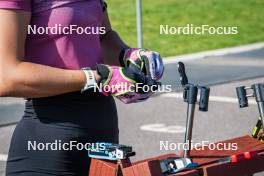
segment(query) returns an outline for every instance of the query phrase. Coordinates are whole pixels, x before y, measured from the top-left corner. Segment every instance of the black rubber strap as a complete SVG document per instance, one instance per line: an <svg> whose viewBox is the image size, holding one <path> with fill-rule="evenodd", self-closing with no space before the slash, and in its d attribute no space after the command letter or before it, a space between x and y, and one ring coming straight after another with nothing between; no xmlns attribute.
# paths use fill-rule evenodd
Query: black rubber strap
<svg viewBox="0 0 264 176"><path fill-rule="evenodd" d="M110 71L106 65L102 64L98 64L96 67L97 72L101 77L100 81L99 82L101 83L107 80L107 79L109 75Z"/></svg>
<svg viewBox="0 0 264 176"><path fill-rule="evenodd" d="M119 62L121 66L121 67L125 67L124 58L125 52L127 48L122 48L124 49L121 49L119 56Z"/></svg>

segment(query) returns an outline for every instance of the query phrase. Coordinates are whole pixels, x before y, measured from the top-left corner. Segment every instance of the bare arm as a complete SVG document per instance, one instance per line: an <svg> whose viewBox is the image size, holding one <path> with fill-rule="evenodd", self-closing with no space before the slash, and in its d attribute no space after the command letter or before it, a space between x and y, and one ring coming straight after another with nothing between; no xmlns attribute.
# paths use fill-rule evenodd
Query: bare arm
<svg viewBox="0 0 264 176"><path fill-rule="evenodd" d="M112 30L110 22L108 15L107 10L104 12L104 16L103 25L106 29L106 34L102 35L101 38L102 54L103 52L104 63L110 65L115 65L120 66L119 60L119 56L121 49L125 48L129 48L128 45L125 44L119 36L114 30Z"/></svg>
<svg viewBox="0 0 264 176"><path fill-rule="evenodd" d="M31 14L28 12L9 10L0 10L0 73L0 96L25 97L42 97L51 96L59 94L71 92L80 90L85 83L85 76L82 70L65 70L37 64L22 61L24 57L24 49L25 41L27 33L27 27L29 23ZM97 80L98 78L96 74Z"/></svg>

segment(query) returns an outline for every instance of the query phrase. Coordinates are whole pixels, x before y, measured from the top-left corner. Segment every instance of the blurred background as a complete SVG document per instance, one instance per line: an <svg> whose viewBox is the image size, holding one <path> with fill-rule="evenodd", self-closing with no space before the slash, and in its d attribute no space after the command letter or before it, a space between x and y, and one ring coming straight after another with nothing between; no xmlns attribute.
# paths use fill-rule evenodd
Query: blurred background
<svg viewBox="0 0 264 176"><path fill-rule="evenodd" d="M262 0L208 0L142 0L142 12L143 34L143 39L144 47L153 49L161 52L162 56L169 56L190 53L200 51L233 46L256 42L264 40L264 13L263 9L264 5L264 1ZM109 14L112 22L113 28L119 32L124 40L132 46L136 46L136 5L135 0L115 0L113 1L107 1ZM206 24L212 26L237 26L239 30L239 35L160 35L160 24L166 24L172 26L184 26L187 24L201 25Z"/></svg>

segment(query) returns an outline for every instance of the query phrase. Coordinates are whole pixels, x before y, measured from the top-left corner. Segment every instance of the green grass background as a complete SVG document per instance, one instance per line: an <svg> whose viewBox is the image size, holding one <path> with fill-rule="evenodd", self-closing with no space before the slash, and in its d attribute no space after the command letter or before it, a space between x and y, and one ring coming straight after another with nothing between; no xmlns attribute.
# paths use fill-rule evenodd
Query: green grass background
<svg viewBox="0 0 264 176"><path fill-rule="evenodd" d="M142 0L143 16L143 34L144 48L160 51L162 56L168 56L188 53L200 51L239 45L264 41L264 0ZM136 0L108 0L108 11L111 21L113 27L130 46L136 46L136 10L135 8ZM201 25L206 24L214 26L238 26L238 35L160 35L160 24L172 26L184 26L187 24Z"/></svg>

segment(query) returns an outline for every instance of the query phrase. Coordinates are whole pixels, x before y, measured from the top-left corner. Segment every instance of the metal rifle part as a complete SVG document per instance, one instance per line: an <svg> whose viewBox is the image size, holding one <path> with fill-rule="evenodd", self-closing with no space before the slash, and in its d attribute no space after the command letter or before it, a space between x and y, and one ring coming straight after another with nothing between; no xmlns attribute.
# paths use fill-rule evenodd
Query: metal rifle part
<svg viewBox="0 0 264 176"><path fill-rule="evenodd" d="M260 115L260 116L262 120L262 126L264 123L264 84L254 84L253 86L252 84L253 91L254 89L254 94L256 101L257 102Z"/></svg>
<svg viewBox="0 0 264 176"><path fill-rule="evenodd" d="M187 112L186 129L184 143L188 144L189 145L187 150L184 150L184 156L182 157L170 158L163 160L160 161L160 165L162 170L162 173L166 175L176 173L186 169L191 169L197 167L198 167L198 163L194 163L190 157L190 152L192 141L192 132L194 119L195 107L197 103L198 90L199 91L200 89L200 93L199 110L202 111L206 111L208 110L208 106L210 89L206 87L192 84L189 84L187 76L185 72L185 67L183 63L179 62L177 66L180 77L180 81L183 88L183 96L184 102L186 102L188 106L187 107Z"/></svg>
<svg viewBox="0 0 264 176"><path fill-rule="evenodd" d="M92 145L89 147L88 156L92 158L102 159L111 160L120 160L125 159L131 156L135 156L135 152L133 151L131 146L128 146L120 144L107 143L101 142L103 143L96 143L93 145Z"/></svg>
<svg viewBox="0 0 264 176"><path fill-rule="evenodd" d="M188 84L188 80L187 76L185 72L185 67L183 63L182 62L178 62L178 66L177 64L179 75L180 73L180 77L181 85L184 86Z"/></svg>
<svg viewBox="0 0 264 176"><path fill-rule="evenodd" d="M258 121L260 120L261 122L261 124L258 122L257 123L253 130L252 137L257 138L261 127L264 132L264 94L264 83L259 83L251 85L251 87L244 87L246 86L237 87L236 90L240 108L248 107L248 97L255 97L256 102L257 102L259 113L260 116L259 117ZM247 91L249 89L253 91L253 94L248 94Z"/></svg>
<svg viewBox="0 0 264 176"><path fill-rule="evenodd" d="M197 99L198 89L196 86L191 85L188 90L187 93L187 101L188 105L187 112L187 116L186 129L184 142L185 144L188 143L188 150L184 150L184 158L190 158L190 150L192 142L192 135L193 125L195 109Z"/></svg>
<svg viewBox="0 0 264 176"><path fill-rule="evenodd" d="M196 85L192 84L189 84L187 76L185 72L185 67L183 63L182 62L178 62L178 70L180 77L181 84L184 89L183 92L183 97L184 101L188 103L187 110L187 114L186 129L184 143L188 143L188 150L184 150L184 158L190 158L190 152L192 141L192 132L194 119L195 107L197 102L198 90L200 90L199 110L202 111L208 111L209 98L210 92L210 88L203 86Z"/></svg>
<svg viewBox="0 0 264 176"><path fill-rule="evenodd" d="M208 111L209 98L210 94L210 88L206 87L200 87L200 96L199 105L199 109L200 111L204 111L204 112Z"/></svg>
<svg viewBox="0 0 264 176"><path fill-rule="evenodd" d="M245 87L246 86L240 86L242 87L237 87L236 89L237 95L239 102L239 107L241 108L248 107L248 100L247 93Z"/></svg>
<svg viewBox="0 0 264 176"><path fill-rule="evenodd" d="M192 169L198 167L198 163L193 163L191 159L189 158L179 158L175 157L177 158L169 158L164 160L160 160L160 164L161 168L163 174L167 175L169 174L173 174L177 173L186 169Z"/></svg>

